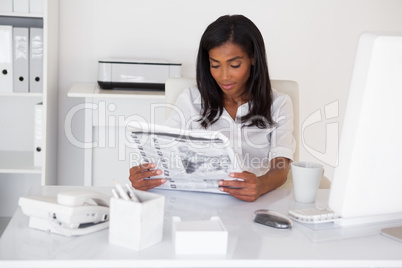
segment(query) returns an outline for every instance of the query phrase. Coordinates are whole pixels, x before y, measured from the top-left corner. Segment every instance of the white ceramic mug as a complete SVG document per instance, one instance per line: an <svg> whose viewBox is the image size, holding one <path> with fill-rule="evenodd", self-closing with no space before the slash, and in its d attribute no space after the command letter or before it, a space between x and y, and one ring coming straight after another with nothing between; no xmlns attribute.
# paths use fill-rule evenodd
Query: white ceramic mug
<svg viewBox="0 0 402 268"><path fill-rule="evenodd" d="M323 165L313 162L293 162L291 165L291 169L292 173L294 194L295 200L302 203L313 203L315 200L318 188L324 171L323 169Z"/></svg>

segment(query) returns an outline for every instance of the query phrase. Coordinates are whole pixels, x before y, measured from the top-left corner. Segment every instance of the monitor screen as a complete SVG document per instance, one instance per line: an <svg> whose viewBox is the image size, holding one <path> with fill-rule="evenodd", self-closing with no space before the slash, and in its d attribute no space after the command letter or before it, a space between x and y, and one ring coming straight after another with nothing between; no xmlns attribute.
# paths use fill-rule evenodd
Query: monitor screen
<svg viewBox="0 0 402 268"><path fill-rule="evenodd" d="M339 146L338 165L335 169L329 199L329 207L344 218L370 216L398 213L402 213L402 35L363 33L359 40L352 77Z"/></svg>

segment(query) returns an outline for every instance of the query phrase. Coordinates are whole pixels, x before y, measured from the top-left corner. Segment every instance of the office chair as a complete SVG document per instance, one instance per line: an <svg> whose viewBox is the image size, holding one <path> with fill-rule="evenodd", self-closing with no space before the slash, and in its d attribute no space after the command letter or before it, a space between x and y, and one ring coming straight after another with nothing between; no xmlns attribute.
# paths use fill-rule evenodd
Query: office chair
<svg viewBox="0 0 402 268"><path fill-rule="evenodd" d="M296 140L296 147L294 155L294 161L299 161L299 137L300 133L299 122L299 90L298 83L294 81L286 80L271 80L271 84L274 89L280 92L287 94L291 98L293 106L294 118L294 129L293 134ZM180 78L170 78L166 80L165 87L165 102L169 104L175 104L176 100L181 93L186 88L190 86L196 85L196 78L182 77ZM289 173L287 182L280 187L288 188L292 187L291 171ZM328 180L324 177L321 184L320 183L320 188L329 188ZM172 110L170 108L166 108L165 113L166 119Z"/></svg>

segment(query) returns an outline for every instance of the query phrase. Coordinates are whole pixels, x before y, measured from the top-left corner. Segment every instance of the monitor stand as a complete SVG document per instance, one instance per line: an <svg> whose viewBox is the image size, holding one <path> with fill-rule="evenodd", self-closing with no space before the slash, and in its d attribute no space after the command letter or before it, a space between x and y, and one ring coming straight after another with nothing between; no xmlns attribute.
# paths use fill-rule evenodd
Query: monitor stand
<svg viewBox="0 0 402 268"><path fill-rule="evenodd" d="M395 221L401 221L402 219L402 213L397 213L393 214L389 214L370 216L351 218L342 218L335 220L335 224L342 227L349 227L359 225L364 225L376 223Z"/></svg>

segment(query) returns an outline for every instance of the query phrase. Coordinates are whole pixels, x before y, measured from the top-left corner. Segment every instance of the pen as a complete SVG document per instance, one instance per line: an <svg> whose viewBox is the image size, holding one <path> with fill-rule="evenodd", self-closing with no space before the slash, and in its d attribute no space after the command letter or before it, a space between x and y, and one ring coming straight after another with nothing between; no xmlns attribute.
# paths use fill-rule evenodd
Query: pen
<svg viewBox="0 0 402 268"><path fill-rule="evenodd" d="M114 181L115 185L118 195L125 200L129 201L131 200L127 193L119 183L115 180Z"/></svg>
<svg viewBox="0 0 402 268"><path fill-rule="evenodd" d="M114 197L114 198L119 199L120 198L115 189L112 189L112 193Z"/></svg>
<svg viewBox="0 0 402 268"><path fill-rule="evenodd" d="M129 184L126 183L126 187L128 191L127 192L129 196L133 201L140 202L140 201L136 194L135 193L135 189L134 187L130 187Z"/></svg>

